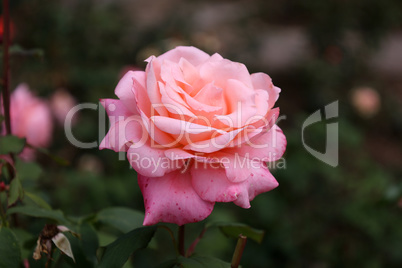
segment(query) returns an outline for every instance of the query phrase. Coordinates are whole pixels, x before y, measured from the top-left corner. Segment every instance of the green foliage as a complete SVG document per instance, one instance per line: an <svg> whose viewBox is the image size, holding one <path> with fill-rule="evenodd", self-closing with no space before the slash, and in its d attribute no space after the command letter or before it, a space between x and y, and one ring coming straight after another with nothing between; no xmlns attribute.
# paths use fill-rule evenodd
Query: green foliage
<svg viewBox="0 0 402 268"><path fill-rule="evenodd" d="M213 223L208 226L215 226L219 227L220 231L229 237L236 238L236 239L240 236L238 235L243 235L257 242L257 243L261 243L263 239L265 232L264 230L261 230L253 228L245 224L239 223Z"/></svg>
<svg viewBox="0 0 402 268"><path fill-rule="evenodd" d="M100 262L99 267L113 268L114 267L118 268L123 266L126 261L127 261L131 254L138 250L146 247L153 236L156 230L156 226L149 226L136 229L120 237L114 242L107 246L106 247L102 255Z"/></svg>
<svg viewBox="0 0 402 268"><path fill-rule="evenodd" d="M115 207L109 208L104 209L97 213L96 219L100 222L107 225L111 226L119 230L124 233L126 233L136 228L141 228L144 217L144 213L136 211L131 209L119 207Z"/></svg>
<svg viewBox="0 0 402 268"><path fill-rule="evenodd" d="M19 177L21 181L31 180L34 181L38 179L42 173L43 172L41 167L36 163L32 162L25 162L18 158L16 160L15 167L18 173L18 177Z"/></svg>
<svg viewBox="0 0 402 268"><path fill-rule="evenodd" d="M12 230L6 227L0 227L0 268L16 268L20 267L21 259L21 252L19 244L17 239Z"/></svg>
<svg viewBox="0 0 402 268"><path fill-rule="evenodd" d="M7 210L7 214L10 215L17 213L23 215L32 216L30 217L44 218L48 219L53 220L60 224L66 224L70 223L70 221L66 219L62 211L60 210L50 210L39 207L29 206L16 206L18 207L13 207Z"/></svg>
<svg viewBox="0 0 402 268"><path fill-rule="evenodd" d="M15 136L9 135L5 136L0 136L0 155L2 155L12 153L16 153L16 154L20 153L23 149L25 145L25 139L22 139Z"/></svg>
<svg viewBox="0 0 402 268"><path fill-rule="evenodd" d="M24 191L24 198L28 198L33 202L39 207L47 210L51 210L51 206L44 200L39 196L35 194L30 192Z"/></svg>
<svg viewBox="0 0 402 268"><path fill-rule="evenodd" d="M179 257L177 261L177 265L173 267L190 268L207 268L211 267L222 268L230 268L231 264L210 256L202 256L194 255L189 258Z"/></svg>
<svg viewBox="0 0 402 268"><path fill-rule="evenodd" d="M8 205L10 206L14 204L18 200L22 200L24 195L24 192L20 181L18 177L16 177L11 181L10 186L10 188L8 201Z"/></svg>

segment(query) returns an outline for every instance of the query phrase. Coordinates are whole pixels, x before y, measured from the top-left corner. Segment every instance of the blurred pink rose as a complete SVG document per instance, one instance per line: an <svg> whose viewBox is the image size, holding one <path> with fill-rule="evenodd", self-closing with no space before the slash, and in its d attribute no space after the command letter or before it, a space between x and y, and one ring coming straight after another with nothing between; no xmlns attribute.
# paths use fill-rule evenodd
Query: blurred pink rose
<svg viewBox="0 0 402 268"><path fill-rule="evenodd" d="M281 90L273 85L269 76L263 73L250 74L243 64L224 59L219 54L209 55L193 47L178 47L158 57L151 56L145 71L129 71L120 81L116 88L115 93L119 99L105 99L101 101L109 116L111 127L101 144L100 149L108 148L116 151L126 151L129 162L138 173L138 182L144 197L145 213L144 225L151 225L161 221L180 225L205 219L212 211L215 202L232 202L244 208L249 208L251 200L257 195L277 187L278 183L268 170L265 162L278 160L284 153L286 146L286 139L279 127L275 123L279 114L279 108L273 108Z"/></svg>
<svg viewBox="0 0 402 268"><path fill-rule="evenodd" d="M369 87L360 87L356 89L355 89L352 94L352 103L357 111L361 115L368 118L373 116L379 112L381 104L380 99L378 92L373 89Z"/></svg>
<svg viewBox="0 0 402 268"><path fill-rule="evenodd" d="M48 104L43 100L39 99L30 92L29 87L25 84L20 84L11 95L10 110L12 134L22 138L22 137L26 138L28 144L37 147L47 147L50 143L52 136L52 130L53 126L51 114ZM30 160L35 157L33 149L25 148L20 156L26 160ZM3 128L3 134L5 134L4 126Z"/></svg>
<svg viewBox="0 0 402 268"><path fill-rule="evenodd" d="M53 113L58 123L62 126L64 126L64 122L69 111L77 104L76 101L72 95L67 91L63 89L58 89L52 96L50 100L50 106ZM72 122L74 125L77 120L77 117L73 117Z"/></svg>

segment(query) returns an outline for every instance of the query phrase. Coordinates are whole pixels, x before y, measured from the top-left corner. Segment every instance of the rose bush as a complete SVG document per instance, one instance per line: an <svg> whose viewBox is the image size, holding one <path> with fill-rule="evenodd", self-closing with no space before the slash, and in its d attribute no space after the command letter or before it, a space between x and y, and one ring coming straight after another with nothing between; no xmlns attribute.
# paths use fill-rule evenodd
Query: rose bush
<svg viewBox="0 0 402 268"><path fill-rule="evenodd" d="M266 166L266 161L275 161L283 155L286 145L286 139L279 127L275 123L279 114L279 108L273 108L281 90L273 85L270 77L263 73L249 74L245 65L222 58L219 54L209 55L195 47L178 47L157 57L152 56L146 60L148 63L145 71L130 71L120 80L114 92L119 99L104 99L100 101L108 113L111 127L100 145L100 149L108 148L116 151L125 151L132 167L138 172L138 182L144 197L145 213L144 225L151 225L161 221L180 225L205 219L212 211L215 202L232 202L244 208L249 208L251 200L257 195L275 188L279 185Z"/></svg>
<svg viewBox="0 0 402 268"><path fill-rule="evenodd" d="M36 147L46 147L51 143L53 125L52 118L49 106L47 102L33 95L30 90L27 84L21 84L12 92L10 100L10 110L11 130L12 134L22 138L26 138L27 143ZM20 157L26 160L30 160L35 157L34 150L26 147L20 155ZM3 126L2 135L5 135L5 127Z"/></svg>

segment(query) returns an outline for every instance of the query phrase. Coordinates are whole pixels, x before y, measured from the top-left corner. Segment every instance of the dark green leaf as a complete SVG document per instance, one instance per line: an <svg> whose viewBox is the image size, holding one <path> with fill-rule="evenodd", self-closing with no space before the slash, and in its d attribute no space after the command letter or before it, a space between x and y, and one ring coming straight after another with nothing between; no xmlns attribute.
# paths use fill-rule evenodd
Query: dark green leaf
<svg viewBox="0 0 402 268"><path fill-rule="evenodd" d="M42 174L42 170L40 166L35 163L29 162L25 162L19 159L17 159L15 165L17 172L18 170L18 175L21 181L28 180L36 180Z"/></svg>
<svg viewBox="0 0 402 268"><path fill-rule="evenodd" d="M20 153L23 149L25 145L25 139L19 138L15 136L9 135L5 136L0 136L0 155L3 154L16 153L16 154Z"/></svg>
<svg viewBox="0 0 402 268"><path fill-rule="evenodd" d="M173 260L169 260L162 263L155 267L156 268L171 268L175 267L178 263L178 260L176 259L171 259Z"/></svg>
<svg viewBox="0 0 402 268"><path fill-rule="evenodd" d="M13 204L19 200L19 199L22 200L24 193L21 183L18 177L18 176L11 181L10 186L9 196L8 200L8 204L9 206Z"/></svg>
<svg viewBox="0 0 402 268"><path fill-rule="evenodd" d="M125 233L126 233L136 228L142 227L144 217L144 213L130 209L121 207L113 207L111 208L107 208L100 211L97 215L97 219L104 224L111 226Z"/></svg>
<svg viewBox="0 0 402 268"><path fill-rule="evenodd" d="M0 114L0 124L4 121L5 117L4 116ZM1 127L1 126L0 125L0 127Z"/></svg>
<svg viewBox="0 0 402 268"><path fill-rule="evenodd" d="M51 206L44 200L41 197L29 192L25 191L24 194L24 199L28 198L33 201L36 205L42 208L49 210L51 210Z"/></svg>
<svg viewBox="0 0 402 268"><path fill-rule="evenodd" d="M239 223L214 223L210 225L219 227L220 231L226 235L226 236L236 238L241 234L259 243L261 243L265 234L265 232L266 231L253 228L245 224Z"/></svg>
<svg viewBox="0 0 402 268"><path fill-rule="evenodd" d="M100 247L104 247L116 240L118 238L114 235L111 235L111 234L100 231L98 231L99 245Z"/></svg>
<svg viewBox="0 0 402 268"><path fill-rule="evenodd" d="M34 246L36 243L37 237L35 237L30 233L26 230L17 228L13 228L12 230L16 237L21 248L21 253L22 259L26 259L32 256L33 251L32 250ZM31 246L30 242L33 242L32 246Z"/></svg>
<svg viewBox="0 0 402 268"><path fill-rule="evenodd" d="M189 258L179 257L178 260L180 267L185 268L208 268L212 267L217 268L230 268L231 264L210 256L203 256L193 255L193 256Z"/></svg>
<svg viewBox="0 0 402 268"><path fill-rule="evenodd" d="M3 226L0 230L0 268L16 268L20 267L21 261L21 252L19 244L17 239L13 232L8 228L4 227Z"/></svg>
<svg viewBox="0 0 402 268"><path fill-rule="evenodd" d="M156 228L155 226L148 226L136 229L120 237L115 241L106 247L106 249L100 263L99 267L110 268L119 268L123 266L133 252L146 247L153 236L155 232Z"/></svg>
<svg viewBox="0 0 402 268"><path fill-rule="evenodd" d="M96 252L99 246L99 242L97 234L95 230L92 225L91 225L86 222L85 222L79 226L78 232L80 235L80 244L86 258L89 262L95 265L97 263Z"/></svg>
<svg viewBox="0 0 402 268"><path fill-rule="evenodd" d="M59 210L49 210L42 208L31 206L17 206L19 207L14 207L7 210L7 214L10 215L15 213L19 213L25 215L34 217L51 219L54 220L59 223L64 224L69 223L69 222L64 216L63 212Z"/></svg>

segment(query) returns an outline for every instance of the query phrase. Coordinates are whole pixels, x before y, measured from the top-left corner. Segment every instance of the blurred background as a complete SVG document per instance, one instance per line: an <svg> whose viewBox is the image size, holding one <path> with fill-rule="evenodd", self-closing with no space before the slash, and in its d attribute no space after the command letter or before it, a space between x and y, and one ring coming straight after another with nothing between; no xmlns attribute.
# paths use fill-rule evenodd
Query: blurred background
<svg viewBox="0 0 402 268"><path fill-rule="evenodd" d="M145 59L152 55L158 55L178 45L193 45L211 54L218 52L225 58L244 63L251 72L265 72L271 76L275 85L283 89L277 104L286 119L279 123L289 141L285 155L286 167L272 171L280 185L277 189L256 197L250 209L244 210L232 204L217 204L208 221L218 220L242 222L267 231L262 244L248 241L242 261L242 267L402 267L402 19L402 2L397 0L365 0L277 1L255 0L242 1L126 0L13 0L11 4L14 50L32 50L33 57L17 53L12 58L12 89L22 82L27 83L35 93L50 100L56 91L62 89L61 101L69 99L73 103L98 103L99 98L115 98L114 89L120 77L130 69L145 69ZM43 173L35 187L54 208L59 208L69 215L82 216L110 206L121 206L144 210L135 172L126 161L118 159L118 154L110 150L80 149L69 144L61 125L55 129L51 152L68 160L71 164L65 167L41 158ZM340 116L331 122L339 122L339 166L332 167L320 161L306 151L302 143L302 124L311 113L338 99ZM147 267L158 264L171 254L169 237L159 234L152 247L136 255L127 267ZM197 248L197 252L208 254L230 261L236 241L225 237L217 231L210 230ZM77 114L73 131L77 139L90 142L98 140L98 111L86 109ZM325 152L326 134L326 121L309 126L304 131L308 145L321 152ZM195 238L205 222L189 225L188 243ZM100 237L101 243L106 244L115 238L105 235ZM28 229L39 229L43 226L26 223Z"/></svg>

